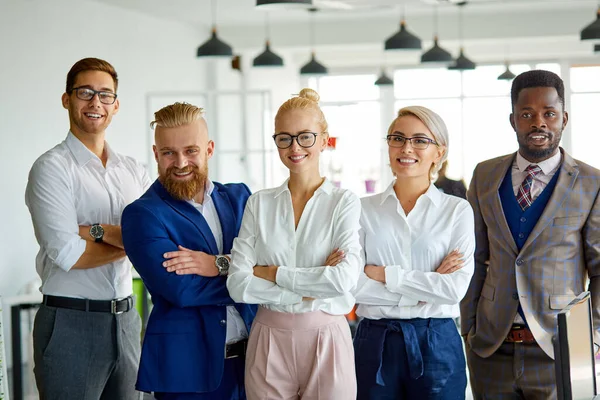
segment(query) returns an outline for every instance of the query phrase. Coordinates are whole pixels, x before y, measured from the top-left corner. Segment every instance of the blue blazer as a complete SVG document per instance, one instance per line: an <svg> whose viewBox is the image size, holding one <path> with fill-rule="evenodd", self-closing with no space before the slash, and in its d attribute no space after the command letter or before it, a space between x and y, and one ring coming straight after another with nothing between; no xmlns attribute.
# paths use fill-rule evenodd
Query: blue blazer
<svg viewBox="0 0 600 400"><path fill-rule="evenodd" d="M140 198L126 207L122 216L122 233L125 250L152 297L153 307L148 323L143 344L136 389L148 392L211 392L218 388L222 379L231 379L223 376L226 329L226 305L234 305L242 317L248 330L256 313L256 305L237 304L230 298L226 286L226 277L203 277L195 275L178 275L169 272L162 266L164 253L178 250L178 245L215 255L219 253L215 240L207 223L199 211L187 202L174 199L157 180ZM230 253L233 242L239 231L243 213L250 191L245 184L222 184L214 182L215 187L211 196L219 217L223 233L223 253Z"/></svg>

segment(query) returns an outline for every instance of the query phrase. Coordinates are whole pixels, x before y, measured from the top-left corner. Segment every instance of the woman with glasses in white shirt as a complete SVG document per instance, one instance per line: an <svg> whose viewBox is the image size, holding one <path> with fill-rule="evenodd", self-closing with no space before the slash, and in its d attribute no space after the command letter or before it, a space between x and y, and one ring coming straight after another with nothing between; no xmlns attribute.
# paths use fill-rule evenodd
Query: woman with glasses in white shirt
<svg viewBox="0 0 600 400"><path fill-rule="evenodd" d="M449 145L447 128L439 115L424 107L414 106L401 109L388 130L389 161L395 180L384 192L362 199L361 230L360 234L365 266L355 291L358 306L356 314L362 318L354 340L358 387L358 399L441 399L456 400L465 398L466 382L466 368L461 339L453 319L459 316L459 303L467 291L473 273L474 231L474 220L472 208L466 200L440 192L432 183L437 172L446 159Z"/></svg>
<svg viewBox="0 0 600 400"><path fill-rule="evenodd" d="M355 302L351 291L356 285L361 268L359 234L360 200L348 190L337 188L319 173L319 159L328 142L327 122L318 104L319 95L311 89L303 89L299 95L288 100L280 107L275 118L275 132L273 136L281 161L289 171L289 178L280 187L262 190L252 195L247 203L238 237L234 241L227 284L231 297L238 302L260 304L250 335L246 357L245 384L248 399L318 399L353 400L357 397L353 347L349 327L344 315L351 311Z"/></svg>

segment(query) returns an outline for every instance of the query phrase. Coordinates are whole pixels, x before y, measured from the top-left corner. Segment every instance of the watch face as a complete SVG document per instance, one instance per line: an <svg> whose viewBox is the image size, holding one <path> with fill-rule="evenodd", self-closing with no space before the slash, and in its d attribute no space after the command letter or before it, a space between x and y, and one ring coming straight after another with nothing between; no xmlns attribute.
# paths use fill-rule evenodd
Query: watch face
<svg viewBox="0 0 600 400"><path fill-rule="evenodd" d="M95 238L99 238L103 237L104 231L104 229L99 225L92 225L92 226L90 229L90 235Z"/></svg>
<svg viewBox="0 0 600 400"><path fill-rule="evenodd" d="M221 268L228 268L229 266L229 260L225 257L217 257L216 264Z"/></svg>

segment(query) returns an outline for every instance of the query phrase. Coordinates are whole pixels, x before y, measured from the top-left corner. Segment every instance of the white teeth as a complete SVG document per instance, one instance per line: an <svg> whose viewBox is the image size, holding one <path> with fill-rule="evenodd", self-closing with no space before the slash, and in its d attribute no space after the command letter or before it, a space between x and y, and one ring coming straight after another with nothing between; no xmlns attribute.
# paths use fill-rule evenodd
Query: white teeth
<svg viewBox="0 0 600 400"><path fill-rule="evenodd" d="M180 173L176 172L174 173L175 175L180 176L185 176L190 174L191 172L191 171L189 172L183 172L185 173L179 172Z"/></svg>
<svg viewBox="0 0 600 400"><path fill-rule="evenodd" d="M540 139L545 139L545 136L532 136L532 139L537 139L535 140Z"/></svg>
<svg viewBox="0 0 600 400"><path fill-rule="evenodd" d="M416 163L417 161L413 159L397 159L402 163Z"/></svg>
<svg viewBox="0 0 600 400"><path fill-rule="evenodd" d="M297 161L302 159L306 157L306 155L301 155L303 156L291 156L290 159L294 161Z"/></svg>
<svg viewBox="0 0 600 400"><path fill-rule="evenodd" d="M101 118L101 115L100 114L92 113L86 113L85 115L91 118Z"/></svg>

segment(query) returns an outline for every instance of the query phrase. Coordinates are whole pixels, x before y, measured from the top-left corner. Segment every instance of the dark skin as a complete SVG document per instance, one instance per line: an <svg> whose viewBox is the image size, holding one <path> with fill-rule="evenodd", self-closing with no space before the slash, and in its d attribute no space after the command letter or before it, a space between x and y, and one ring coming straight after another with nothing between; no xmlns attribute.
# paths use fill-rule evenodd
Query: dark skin
<svg viewBox="0 0 600 400"><path fill-rule="evenodd" d="M564 106L554 87L534 87L524 89L520 92L510 117L510 122L517 135L519 146L519 153L527 160L533 163L538 163L551 157L558 152L562 133L568 122L568 113L564 110Z"/></svg>

